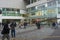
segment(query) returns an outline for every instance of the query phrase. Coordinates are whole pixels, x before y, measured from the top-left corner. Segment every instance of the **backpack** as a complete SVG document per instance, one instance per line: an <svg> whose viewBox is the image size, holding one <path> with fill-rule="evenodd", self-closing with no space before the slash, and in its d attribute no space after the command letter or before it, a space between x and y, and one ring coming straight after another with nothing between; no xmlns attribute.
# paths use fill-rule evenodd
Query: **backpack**
<svg viewBox="0 0 60 40"><path fill-rule="evenodd" d="M5 29L4 31L4 28L1 32L1 34L9 34L10 30L11 29Z"/></svg>
<svg viewBox="0 0 60 40"><path fill-rule="evenodd" d="M9 29L8 24L5 24L3 30L2 29L1 34L9 34L10 30L10 27Z"/></svg>

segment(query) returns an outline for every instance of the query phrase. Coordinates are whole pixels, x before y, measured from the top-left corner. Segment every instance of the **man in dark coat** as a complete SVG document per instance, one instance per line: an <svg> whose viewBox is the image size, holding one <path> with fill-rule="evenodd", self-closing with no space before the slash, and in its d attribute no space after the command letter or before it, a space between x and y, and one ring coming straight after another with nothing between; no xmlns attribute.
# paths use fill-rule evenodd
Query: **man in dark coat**
<svg viewBox="0 0 60 40"><path fill-rule="evenodd" d="M56 26L55 22L53 22L52 25L54 28Z"/></svg>
<svg viewBox="0 0 60 40"><path fill-rule="evenodd" d="M2 40L5 40L3 39L7 38L7 40L10 40L9 34L10 30L8 26L8 23L6 23L5 22L4 27L1 33L3 36L2 35Z"/></svg>
<svg viewBox="0 0 60 40"><path fill-rule="evenodd" d="M24 28L26 28L27 24L27 22L24 22Z"/></svg>
<svg viewBox="0 0 60 40"><path fill-rule="evenodd" d="M37 29L40 29L40 22L38 20L36 23Z"/></svg>

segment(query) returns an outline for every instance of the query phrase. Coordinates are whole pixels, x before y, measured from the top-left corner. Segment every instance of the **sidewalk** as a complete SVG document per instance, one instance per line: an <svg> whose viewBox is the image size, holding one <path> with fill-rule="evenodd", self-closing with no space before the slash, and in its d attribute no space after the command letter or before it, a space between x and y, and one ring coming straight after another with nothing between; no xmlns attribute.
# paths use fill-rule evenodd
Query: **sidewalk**
<svg viewBox="0 0 60 40"><path fill-rule="evenodd" d="M60 40L60 26L59 28L55 30L53 34L48 37L44 39L41 40Z"/></svg>
<svg viewBox="0 0 60 40"><path fill-rule="evenodd" d="M17 33L20 32L20 33L29 31L36 30L38 28L35 26L31 27L27 27L26 29L22 28L24 29L19 28L18 27L16 31Z"/></svg>
<svg viewBox="0 0 60 40"><path fill-rule="evenodd" d="M25 38L34 38L35 36L39 38L39 37L44 36L50 35L55 31L53 29L46 27L44 27L38 30L36 26L32 26L31 28L30 26L25 29L21 29L17 27L16 30L16 35L17 35L16 39L19 38L19 40L21 36L23 36L22 39ZM33 32L30 32L31 31ZM28 33L27 34L27 32L28 32Z"/></svg>
<svg viewBox="0 0 60 40"><path fill-rule="evenodd" d="M30 40L31 39L32 40L37 39L35 40L40 39L46 38L44 37L50 35L54 32L54 29L44 27L38 30L36 27L29 27L25 29L18 29L17 31L17 35L16 39L18 39L22 38L22 40L25 38L25 39ZM33 32L30 32L31 31Z"/></svg>
<svg viewBox="0 0 60 40"><path fill-rule="evenodd" d="M35 26L27 26L26 29L22 28L24 29L18 28L16 28L16 32L18 33L19 31L20 33L30 31L37 30L37 27ZM41 29L39 30L43 30L43 28L45 28L49 29L49 28L46 24L45 26L41 26Z"/></svg>
<svg viewBox="0 0 60 40"><path fill-rule="evenodd" d="M18 28L17 29L16 31L17 35L23 33L23 34L29 32L38 30L36 26L32 26L34 27L27 27L26 29L22 29ZM39 29L40 33L44 34L45 35L51 35L51 33L55 32L53 31L55 30L48 27L41 27L41 29Z"/></svg>

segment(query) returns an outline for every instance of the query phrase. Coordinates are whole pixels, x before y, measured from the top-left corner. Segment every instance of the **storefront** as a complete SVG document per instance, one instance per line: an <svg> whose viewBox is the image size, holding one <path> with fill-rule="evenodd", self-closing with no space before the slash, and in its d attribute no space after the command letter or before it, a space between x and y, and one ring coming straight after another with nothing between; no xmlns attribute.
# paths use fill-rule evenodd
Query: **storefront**
<svg viewBox="0 0 60 40"><path fill-rule="evenodd" d="M30 12L29 12L31 16L30 15L31 19L38 19L36 18L45 19L43 20L48 19L46 20L51 19L48 21L52 22L51 21L53 22L53 19L56 23L57 18L57 14L60 13L59 8L60 6L57 5L60 5L59 3L60 1L59 0L55 0L53 1L52 1L38 5L30 8L30 10ZM32 9L33 7L33 10L31 10ZM32 13L32 11L33 11L33 12ZM32 16L32 14L33 14L33 15Z"/></svg>

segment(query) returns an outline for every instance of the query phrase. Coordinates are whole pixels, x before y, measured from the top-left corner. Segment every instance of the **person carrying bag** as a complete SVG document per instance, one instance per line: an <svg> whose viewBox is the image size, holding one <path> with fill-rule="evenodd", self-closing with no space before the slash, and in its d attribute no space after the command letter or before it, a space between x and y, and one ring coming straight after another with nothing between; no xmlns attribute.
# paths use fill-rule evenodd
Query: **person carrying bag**
<svg viewBox="0 0 60 40"><path fill-rule="evenodd" d="M5 23L4 26L3 30L1 32L2 36L2 40L5 40L3 39L7 38L7 40L10 40L9 34L10 30L7 23Z"/></svg>

